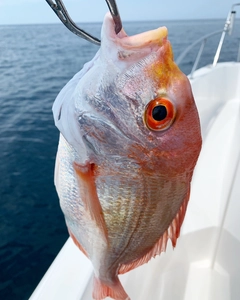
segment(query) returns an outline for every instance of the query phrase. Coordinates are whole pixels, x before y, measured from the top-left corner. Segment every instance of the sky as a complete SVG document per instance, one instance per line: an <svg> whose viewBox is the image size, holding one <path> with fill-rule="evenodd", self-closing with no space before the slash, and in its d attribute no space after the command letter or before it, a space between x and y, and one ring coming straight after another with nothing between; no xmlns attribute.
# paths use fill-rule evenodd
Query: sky
<svg viewBox="0 0 240 300"><path fill-rule="evenodd" d="M236 1L226 0L164 0L117 0L118 7L122 20L122 21L151 20L172 20L193 19L226 18L232 4ZM31 24L54 23L58 23L60 22L45 0L0 0L0 24ZM63 0L64 3L72 19L76 22L102 22L104 16L108 9L104 0Z"/></svg>

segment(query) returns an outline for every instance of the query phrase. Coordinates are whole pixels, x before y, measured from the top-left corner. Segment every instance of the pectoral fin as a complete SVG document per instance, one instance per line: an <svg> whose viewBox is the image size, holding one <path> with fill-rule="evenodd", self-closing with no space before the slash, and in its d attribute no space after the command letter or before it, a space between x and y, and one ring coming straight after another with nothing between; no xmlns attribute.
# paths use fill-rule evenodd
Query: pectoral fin
<svg viewBox="0 0 240 300"><path fill-rule="evenodd" d="M95 165L92 163L87 163L84 165L80 165L74 162L73 166L76 173L77 180L79 188L81 198L83 202L85 208L89 213L92 219L100 230L107 243L108 237L107 230L102 209L97 193L95 182L95 178L94 171Z"/></svg>

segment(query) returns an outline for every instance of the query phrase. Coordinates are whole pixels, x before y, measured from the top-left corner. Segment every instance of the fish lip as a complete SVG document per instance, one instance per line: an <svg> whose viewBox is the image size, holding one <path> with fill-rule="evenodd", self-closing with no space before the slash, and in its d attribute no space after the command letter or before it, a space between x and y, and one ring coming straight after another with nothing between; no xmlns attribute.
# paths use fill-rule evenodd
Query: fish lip
<svg viewBox="0 0 240 300"><path fill-rule="evenodd" d="M123 28L121 30L117 35L115 29L115 25L110 13L107 13L105 16L102 29L102 44L106 41L110 41L124 49L128 50L139 49L149 47L157 46L157 47L161 46L166 39L167 39L168 31L165 26L138 34L131 36L127 35Z"/></svg>

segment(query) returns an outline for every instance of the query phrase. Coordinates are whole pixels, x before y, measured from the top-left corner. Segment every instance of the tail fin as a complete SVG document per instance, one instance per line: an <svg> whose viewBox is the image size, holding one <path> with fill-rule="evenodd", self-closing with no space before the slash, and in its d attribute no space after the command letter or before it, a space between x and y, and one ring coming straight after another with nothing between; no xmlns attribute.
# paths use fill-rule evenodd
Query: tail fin
<svg viewBox="0 0 240 300"><path fill-rule="evenodd" d="M130 299L126 293L118 278L117 278L115 283L113 285L109 286L106 285L98 279L99 278L94 277L93 288L93 299L96 300L101 300L106 298L107 297L111 297L112 299L119 300L130 300Z"/></svg>

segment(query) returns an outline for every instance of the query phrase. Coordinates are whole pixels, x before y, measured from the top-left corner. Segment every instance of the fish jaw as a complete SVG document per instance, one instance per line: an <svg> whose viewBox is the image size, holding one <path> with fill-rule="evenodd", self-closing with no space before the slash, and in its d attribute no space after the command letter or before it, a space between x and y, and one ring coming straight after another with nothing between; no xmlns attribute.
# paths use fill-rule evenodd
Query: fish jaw
<svg viewBox="0 0 240 300"><path fill-rule="evenodd" d="M101 37L102 43L101 47L106 47L107 44L110 47L114 46L115 49L116 45L120 48L131 50L137 50L148 47L148 46L153 47L154 45L161 46L163 40L167 38L168 32L165 26L152 30L148 31L132 36L127 35L123 28L117 35L115 32L114 27L114 23L110 13L107 13L104 20L101 33Z"/></svg>
<svg viewBox="0 0 240 300"><path fill-rule="evenodd" d="M104 20L101 33L101 55L107 57L107 60L111 60L120 68L128 67L134 62L135 62L149 54L155 49L155 50L162 46L162 45L167 39L168 32L166 27L160 27L156 29L145 32L131 36L128 36L123 28L117 35L115 32L114 27L114 23L110 13L107 13Z"/></svg>

